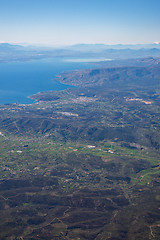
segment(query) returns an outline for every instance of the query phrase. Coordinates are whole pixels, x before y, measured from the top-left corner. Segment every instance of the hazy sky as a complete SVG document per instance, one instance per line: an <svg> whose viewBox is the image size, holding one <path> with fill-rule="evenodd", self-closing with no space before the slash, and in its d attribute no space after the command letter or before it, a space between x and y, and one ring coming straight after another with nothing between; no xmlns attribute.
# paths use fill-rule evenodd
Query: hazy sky
<svg viewBox="0 0 160 240"><path fill-rule="evenodd" d="M122 43L127 44L160 42L160 0L0 0L0 42L24 43L33 44L60 45L68 45L80 43L94 43L115 44Z"/></svg>

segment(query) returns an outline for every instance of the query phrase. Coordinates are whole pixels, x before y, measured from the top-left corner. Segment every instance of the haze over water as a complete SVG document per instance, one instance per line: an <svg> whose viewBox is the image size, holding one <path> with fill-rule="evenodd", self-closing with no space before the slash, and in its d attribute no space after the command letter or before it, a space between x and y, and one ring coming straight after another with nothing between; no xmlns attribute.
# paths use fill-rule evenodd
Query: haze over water
<svg viewBox="0 0 160 240"><path fill-rule="evenodd" d="M79 62L73 59L73 61L66 61L61 58L53 58L51 59L46 59L36 60L25 62L16 62L0 63L0 104L17 103L25 104L34 102L27 97L42 91L59 90L65 90L68 86L60 83L54 79L64 71L68 71L78 69L94 67L90 64L86 64L82 62Z"/></svg>

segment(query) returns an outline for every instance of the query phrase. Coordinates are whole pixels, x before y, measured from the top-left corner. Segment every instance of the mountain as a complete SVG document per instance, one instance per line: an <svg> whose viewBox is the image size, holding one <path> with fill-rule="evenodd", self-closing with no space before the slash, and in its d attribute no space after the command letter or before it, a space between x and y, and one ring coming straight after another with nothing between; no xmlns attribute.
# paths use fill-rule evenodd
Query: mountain
<svg viewBox="0 0 160 240"><path fill-rule="evenodd" d="M55 57L76 58L93 58L116 59L122 59L137 58L156 57L160 57L160 44L142 45L115 45L93 44L83 44L66 47L61 48L37 47L30 46L26 47L18 45L14 45L6 43L0 43L0 62L17 61L26 61L34 59L39 59L51 57Z"/></svg>
<svg viewBox="0 0 160 240"><path fill-rule="evenodd" d="M78 44L67 47L70 49L72 49L80 51L94 51L99 50L97 51L108 49L138 49L136 50L144 48L147 49L156 48L160 49L160 43L154 43L150 44L120 44L111 45L101 44Z"/></svg>
<svg viewBox="0 0 160 240"><path fill-rule="evenodd" d="M120 88L124 88L127 86L147 86L147 88L151 87L155 87L160 85L160 79L159 81L160 71L160 63L156 66L148 68L142 67L121 67L113 68L115 67L109 68L99 68L95 69L79 70L72 72L68 72L64 73L59 77L59 81L65 84L84 87L91 86L98 86Z"/></svg>
<svg viewBox="0 0 160 240"><path fill-rule="evenodd" d="M15 45L7 43L0 43L0 51L25 51L28 49L26 48L21 45Z"/></svg>

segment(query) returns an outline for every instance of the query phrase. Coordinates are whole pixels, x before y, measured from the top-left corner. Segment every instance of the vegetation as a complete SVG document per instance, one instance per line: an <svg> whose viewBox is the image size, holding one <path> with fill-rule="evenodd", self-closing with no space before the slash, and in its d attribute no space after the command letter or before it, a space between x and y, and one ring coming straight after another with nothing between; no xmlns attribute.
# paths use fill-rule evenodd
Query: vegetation
<svg viewBox="0 0 160 240"><path fill-rule="evenodd" d="M76 81L77 88L73 88L58 92L39 93L31 97L38 102L30 105L11 104L0 106L0 124L1 128L0 139L1 166L0 171L0 212L1 216L0 229L0 239L26 239L43 239L47 240L56 239L83 239L138 240L145 239L158 240L160 235L160 215L159 211L160 205L160 160L159 156L160 146L160 127L159 123L160 109L159 67L145 68L126 68L86 70L67 74L64 81L70 84ZM105 75L108 80L104 81ZM152 84L148 84L152 79ZM83 87L81 83L83 79Z"/></svg>

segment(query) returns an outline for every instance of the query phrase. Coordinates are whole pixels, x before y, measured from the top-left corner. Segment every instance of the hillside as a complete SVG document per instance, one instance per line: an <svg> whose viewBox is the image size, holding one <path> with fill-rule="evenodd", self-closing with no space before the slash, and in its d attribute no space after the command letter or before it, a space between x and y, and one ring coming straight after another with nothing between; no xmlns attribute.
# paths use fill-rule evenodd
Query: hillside
<svg viewBox="0 0 160 240"><path fill-rule="evenodd" d="M134 87L140 87L145 86L148 88L153 86L154 87L159 87L160 65L156 66L147 68L143 67L123 67L113 68L115 67L109 68L101 68L78 71L64 73L59 77L59 81L65 84L77 86L83 86L87 87L94 86L98 86L118 88Z"/></svg>

